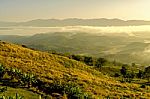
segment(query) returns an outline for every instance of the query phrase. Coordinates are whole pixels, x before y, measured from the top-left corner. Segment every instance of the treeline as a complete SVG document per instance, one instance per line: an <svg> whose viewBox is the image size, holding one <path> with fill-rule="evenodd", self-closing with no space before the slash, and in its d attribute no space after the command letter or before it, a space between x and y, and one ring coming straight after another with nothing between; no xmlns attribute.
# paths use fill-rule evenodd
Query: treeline
<svg viewBox="0 0 150 99"><path fill-rule="evenodd" d="M80 86L75 83L73 78L71 82L69 78L68 81L64 82L59 81L61 80L55 79L54 78L53 83L45 82L41 80L41 79L34 75L30 73L26 73L21 71L21 70L14 68L9 68L11 69L5 68L6 67L1 64L0 65L0 83L1 81L4 86L10 86L16 88L16 87L20 87L31 88L31 87L36 88L36 92L40 92L39 91L44 93L48 95L44 96L45 98L53 96L52 97L60 98L65 97L65 99L90 99L93 97L87 93L84 92ZM57 93L58 94L53 94L53 93ZM7 91L7 89L3 91ZM46 96L49 95L51 96Z"/></svg>
<svg viewBox="0 0 150 99"><path fill-rule="evenodd" d="M120 72L122 76L122 82L131 82L134 78L143 79L147 79L148 83L150 83L150 66L147 66L143 71L141 70L138 71L138 73L133 72L135 71L128 70L125 66L121 66L123 67L120 69ZM116 78L118 76L116 73Z"/></svg>
<svg viewBox="0 0 150 99"><path fill-rule="evenodd" d="M70 59L71 59L82 62L89 66L94 66L100 68L103 66L108 65L109 65L113 66L111 65L116 66L122 66L123 64L114 60L115 61L110 61L104 58L100 57L99 58L90 56L83 55L79 55L64 53L66 54L60 53L58 53L54 51L47 51L51 54L54 54L64 56L69 58Z"/></svg>

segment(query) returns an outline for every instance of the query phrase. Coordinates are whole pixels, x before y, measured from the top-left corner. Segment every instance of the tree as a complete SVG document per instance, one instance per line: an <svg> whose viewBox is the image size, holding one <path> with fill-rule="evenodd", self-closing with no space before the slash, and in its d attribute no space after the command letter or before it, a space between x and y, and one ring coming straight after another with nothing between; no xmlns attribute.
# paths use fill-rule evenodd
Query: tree
<svg viewBox="0 0 150 99"><path fill-rule="evenodd" d="M95 66L101 69L102 65L103 67L104 65L107 61L106 59L102 58L98 58L96 62Z"/></svg>
<svg viewBox="0 0 150 99"><path fill-rule="evenodd" d="M125 66L122 66L121 70L120 71L123 76L122 78L122 81L124 81L123 77L124 78L126 78L127 70Z"/></svg>
<svg viewBox="0 0 150 99"><path fill-rule="evenodd" d="M135 77L135 73L133 72L129 72L131 73L127 73L125 77L127 82L129 82L130 83L133 79Z"/></svg>
<svg viewBox="0 0 150 99"><path fill-rule="evenodd" d="M84 57L79 55L72 55L72 59L79 61L84 61Z"/></svg>
<svg viewBox="0 0 150 99"><path fill-rule="evenodd" d="M84 59L85 64L90 65L88 66L93 66L93 61L94 63L93 57L85 56Z"/></svg>
<svg viewBox="0 0 150 99"><path fill-rule="evenodd" d="M149 66L145 68L144 75L148 80L149 83L150 81L150 66Z"/></svg>
<svg viewBox="0 0 150 99"><path fill-rule="evenodd" d="M125 66L122 66L121 70L120 71L123 76L124 78L127 73L127 70Z"/></svg>
<svg viewBox="0 0 150 99"><path fill-rule="evenodd" d="M137 72L137 77L141 79L142 78L144 73L142 72L144 71L139 70L138 74Z"/></svg>

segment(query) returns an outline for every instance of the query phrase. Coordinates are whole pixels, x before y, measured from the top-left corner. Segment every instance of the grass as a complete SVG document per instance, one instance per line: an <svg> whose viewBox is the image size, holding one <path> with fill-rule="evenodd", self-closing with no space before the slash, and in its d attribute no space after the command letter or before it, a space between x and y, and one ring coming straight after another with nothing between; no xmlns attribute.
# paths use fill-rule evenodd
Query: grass
<svg viewBox="0 0 150 99"><path fill-rule="evenodd" d="M15 88L7 87L7 91L2 93L0 93L0 96L15 96L16 92L17 93L20 95L25 97L25 99L38 99L39 97L39 95L30 91L29 91L26 89L19 88ZM6 86L1 86L0 84L0 88L4 87Z"/></svg>
<svg viewBox="0 0 150 99"><path fill-rule="evenodd" d="M104 97L115 97L123 98L121 97L138 98L146 98L150 97L150 87L148 86L145 88L140 88L141 84L127 83L121 83L115 79L107 75L108 74L104 75L99 71L97 70L92 67L88 66L83 63L62 56L50 54L49 53L32 50L27 48L23 48L23 47L18 45L12 44L5 42L0 42L0 63L2 63L7 68L11 68L11 67L20 69L24 72L28 72L33 74L39 77L43 82L50 83L54 83L55 80L65 83L72 82L81 87L83 91L93 96L93 98ZM117 67L116 70L118 70Z"/></svg>

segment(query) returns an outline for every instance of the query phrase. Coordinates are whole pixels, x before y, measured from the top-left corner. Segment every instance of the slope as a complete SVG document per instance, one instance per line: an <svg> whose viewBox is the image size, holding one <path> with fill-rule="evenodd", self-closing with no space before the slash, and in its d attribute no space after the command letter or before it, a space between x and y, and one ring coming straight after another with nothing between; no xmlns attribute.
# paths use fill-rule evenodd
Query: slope
<svg viewBox="0 0 150 99"><path fill-rule="evenodd" d="M0 63L4 64L7 68L17 68L25 72L29 72L33 74L38 76L43 82L49 83L53 83L54 80L59 80L59 81L67 83L67 81L70 81L77 84L78 85L86 92L90 94L95 98L100 97L109 97L107 96L114 97L148 97L150 96L149 87L148 87L144 89L140 88L140 85L136 84L121 83L112 78L105 75L96 70L92 67L90 67L80 62L75 61L70 59L66 57L55 55L49 54L45 52L36 51L17 45L4 42L0 41Z"/></svg>

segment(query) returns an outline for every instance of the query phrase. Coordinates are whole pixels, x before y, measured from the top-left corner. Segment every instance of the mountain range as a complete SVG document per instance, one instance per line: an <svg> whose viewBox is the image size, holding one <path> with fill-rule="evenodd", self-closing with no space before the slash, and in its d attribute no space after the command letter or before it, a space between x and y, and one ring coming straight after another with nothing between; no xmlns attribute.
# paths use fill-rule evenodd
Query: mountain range
<svg viewBox="0 0 150 99"><path fill-rule="evenodd" d="M57 19L38 19L25 22L2 22L1 20L0 25L0 27L16 26L26 26L41 27L48 27L63 26L133 26L146 25L150 25L150 21L138 20L127 20L127 21L119 19L108 19L104 18L94 19L83 19L73 18L70 18L66 19L61 19L63 20Z"/></svg>

